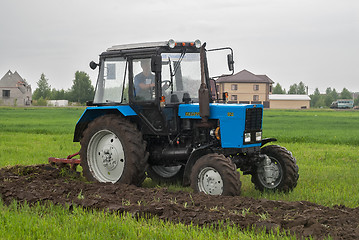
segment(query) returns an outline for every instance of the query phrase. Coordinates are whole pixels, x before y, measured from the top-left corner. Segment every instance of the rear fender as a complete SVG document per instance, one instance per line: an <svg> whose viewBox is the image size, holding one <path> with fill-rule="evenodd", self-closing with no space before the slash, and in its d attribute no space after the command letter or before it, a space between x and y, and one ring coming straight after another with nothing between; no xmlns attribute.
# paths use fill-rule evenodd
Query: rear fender
<svg viewBox="0 0 359 240"><path fill-rule="evenodd" d="M101 116L111 114L117 114L124 117L136 116L137 115L131 107L127 105L122 105L118 106L112 106L92 107L88 107L84 112L78 121L75 128L74 137L73 141L75 142L79 142L82 136L83 131L87 128L88 124L95 119Z"/></svg>

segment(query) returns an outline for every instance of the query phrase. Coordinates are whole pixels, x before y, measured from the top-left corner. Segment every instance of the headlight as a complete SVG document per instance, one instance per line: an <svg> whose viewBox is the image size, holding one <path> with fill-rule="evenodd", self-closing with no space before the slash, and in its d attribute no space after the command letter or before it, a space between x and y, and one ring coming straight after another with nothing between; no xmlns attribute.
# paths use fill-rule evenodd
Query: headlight
<svg viewBox="0 0 359 240"><path fill-rule="evenodd" d="M197 41L196 39L194 43L196 48L200 48L201 46L201 41L197 39Z"/></svg>
<svg viewBox="0 0 359 240"><path fill-rule="evenodd" d="M171 48L174 48L176 44L174 40L172 39L171 38L168 42L168 46Z"/></svg>
<svg viewBox="0 0 359 240"><path fill-rule="evenodd" d="M245 133L244 137L244 141L247 143L249 143L251 140L251 133Z"/></svg>
<svg viewBox="0 0 359 240"><path fill-rule="evenodd" d="M256 132L256 141L258 142L262 140L262 132Z"/></svg>

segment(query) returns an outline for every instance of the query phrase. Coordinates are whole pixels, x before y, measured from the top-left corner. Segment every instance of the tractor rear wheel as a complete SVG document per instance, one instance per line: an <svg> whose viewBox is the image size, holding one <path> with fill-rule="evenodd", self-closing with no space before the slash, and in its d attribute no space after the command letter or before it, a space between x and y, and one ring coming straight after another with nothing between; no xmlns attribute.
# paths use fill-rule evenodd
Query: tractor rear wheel
<svg viewBox="0 0 359 240"><path fill-rule="evenodd" d="M195 192L203 192L207 194L214 195L229 195L233 196L240 195L241 187L240 177L240 173L237 171L236 166L231 160L223 155L215 153L211 153L203 156L197 160L192 169L190 178L191 182L191 186Z"/></svg>
<svg viewBox="0 0 359 240"><path fill-rule="evenodd" d="M146 151L146 145L143 140L142 135L137 129L135 125L118 115L106 115L97 118L89 124L87 129L83 132L83 137L80 142L81 146L80 154L81 158L81 165L83 169L83 175L90 181L132 184L139 186L145 178L145 172L147 165L148 154Z"/></svg>
<svg viewBox="0 0 359 240"><path fill-rule="evenodd" d="M161 165L150 165L147 170L147 173L150 178L154 181L160 183L166 183L171 184L182 183L184 171L184 166L180 165L174 166L168 166L168 167Z"/></svg>
<svg viewBox="0 0 359 240"><path fill-rule="evenodd" d="M276 145L269 145L261 149L261 154L264 154L268 156L267 160L265 160L258 166L253 171L251 179L255 186L255 188L261 191L267 190L272 191L276 191L287 192L292 190L296 187L299 176L298 172L299 170L297 165L296 160L290 151L283 147Z"/></svg>

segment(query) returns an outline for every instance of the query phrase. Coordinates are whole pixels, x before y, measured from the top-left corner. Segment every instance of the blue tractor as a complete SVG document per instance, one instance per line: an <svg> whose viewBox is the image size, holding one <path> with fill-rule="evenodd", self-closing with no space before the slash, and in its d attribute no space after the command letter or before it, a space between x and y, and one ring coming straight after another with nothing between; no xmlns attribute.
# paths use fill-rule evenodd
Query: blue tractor
<svg viewBox="0 0 359 240"><path fill-rule="evenodd" d="M211 51L226 51L228 70L233 73L233 51L229 48L206 50L205 45L198 40L191 42L178 42L171 40L163 42L156 42L113 46L99 56L99 63L91 62L89 66L93 69L100 67L93 101L87 103L87 107L77 123L73 140L81 143L80 157L84 176L91 181L141 185L145 178L149 177L158 182L174 183L179 182L185 186L191 186L195 192L202 192L213 195L239 195L241 187L239 168L244 174L251 174L254 185L258 190L289 191L296 186L299 175L296 160L285 148L275 145L262 146L276 139L262 139L262 126L263 106L259 104L226 104L226 96L218 96L214 79L209 77L207 54Z"/></svg>

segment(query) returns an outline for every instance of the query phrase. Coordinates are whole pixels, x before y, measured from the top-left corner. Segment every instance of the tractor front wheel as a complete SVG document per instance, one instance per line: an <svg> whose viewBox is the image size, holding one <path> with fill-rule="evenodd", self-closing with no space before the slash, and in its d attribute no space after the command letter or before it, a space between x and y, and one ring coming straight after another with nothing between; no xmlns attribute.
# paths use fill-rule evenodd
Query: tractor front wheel
<svg viewBox="0 0 359 240"><path fill-rule="evenodd" d="M293 157L292 153L285 148L277 145L269 145L261 149L261 154L267 155L265 159L256 167L252 173L252 179L251 179L255 186L255 188L261 191L267 190L272 191L277 191L286 192L290 191L296 187L299 176L298 171L298 167L296 163L296 159Z"/></svg>
<svg viewBox="0 0 359 240"><path fill-rule="evenodd" d="M98 118L89 124L87 129L83 132L83 137L80 142L81 146L80 154L81 158L81 164L84 176L90 181L132 184L140 186L145 178L145 172L147 165L148 154L146 151L146 145L143 140L142 135L137 129L135 125L120 116L114 115L106 115Z"/></svg>
<svg viewBox="0 0 359 240"><path fill-rule="evenodd" d="M228 158L220 154L214 153L212 154L208 154L203 156L197 160L192 169L190 178L191 182L191 186L195 192L203 192L210 195L229 195L233 196L240 195L241 184L240 179L240 174L237 170L235 164Z"/></svg>

